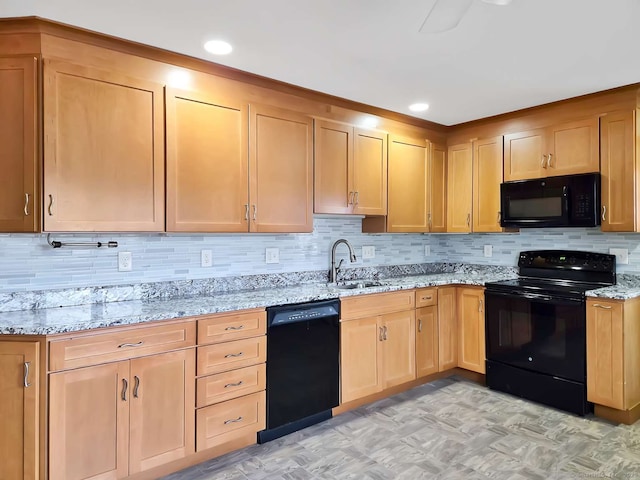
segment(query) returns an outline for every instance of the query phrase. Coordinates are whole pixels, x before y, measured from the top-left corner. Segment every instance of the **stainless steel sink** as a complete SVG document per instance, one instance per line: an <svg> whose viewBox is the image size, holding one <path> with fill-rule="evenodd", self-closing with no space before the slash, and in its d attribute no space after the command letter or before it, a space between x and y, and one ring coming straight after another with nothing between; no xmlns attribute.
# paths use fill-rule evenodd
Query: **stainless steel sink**
<svg viewBox="0 0 640 480"><path fill-rule="evenodd" d="M354 281L350 282L346 282L333 285L330 285L331 287L341 289L358 289L382 286L382 283L378 281Z"/></svg>

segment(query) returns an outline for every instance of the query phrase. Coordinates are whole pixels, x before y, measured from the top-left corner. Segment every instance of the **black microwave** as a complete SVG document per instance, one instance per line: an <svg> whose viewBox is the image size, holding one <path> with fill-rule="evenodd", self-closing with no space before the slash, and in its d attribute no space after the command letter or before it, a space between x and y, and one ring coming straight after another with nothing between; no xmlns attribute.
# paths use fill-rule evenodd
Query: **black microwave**
<svg viewBox="0 0 640 480"><path fill-rule="evenodd" d="M500 185L501 213L501 226L521 228L526 227L592 227L600 225L600 173L589 173L527 180L505 182Z"/></svg>

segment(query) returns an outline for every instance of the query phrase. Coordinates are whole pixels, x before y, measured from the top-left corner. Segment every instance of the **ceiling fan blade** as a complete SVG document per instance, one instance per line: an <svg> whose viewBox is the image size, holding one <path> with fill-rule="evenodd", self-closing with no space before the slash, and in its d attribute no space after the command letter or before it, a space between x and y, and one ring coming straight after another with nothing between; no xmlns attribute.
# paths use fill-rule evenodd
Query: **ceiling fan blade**
<svg viewBox="0 0 640 480"><path fill-rule="evenodd" d="M428 14L419 30L420 33L438 33L453 29L457 26L471 5L473 0L437 0Z"/></svg>

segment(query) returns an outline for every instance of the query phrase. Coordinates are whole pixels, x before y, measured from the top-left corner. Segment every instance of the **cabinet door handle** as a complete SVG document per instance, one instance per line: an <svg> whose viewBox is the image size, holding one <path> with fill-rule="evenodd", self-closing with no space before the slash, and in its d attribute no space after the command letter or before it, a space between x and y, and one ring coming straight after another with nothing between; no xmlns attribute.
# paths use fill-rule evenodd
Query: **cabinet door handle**
<svg viewBox="0 0 640 480"><path fill-rule="evenodd" d="M123 378L122 380L123 386L121 396L122 400L125 401L127 400L126 394L127 392L128 384L127 380Z"/></svg>
<svg viewBox="0 0 640 480"><path fill-rule="evenodd" d="M253 204L253 221L255 222L257 218L257 205L255 204Z"/></svg>
<svg viewBox="0 0 640 480"><path fill-rule="evenodd" d="M497 223L499 224L501 221L501 211L498 211L497 214Z"/></svg>
<svg viewBox="0 0 640 480"><path fill-rule="evenodd" d="M244 355L244 352L238 352L240 353L232 354L227 354L223 357L225 358L240 357Z"/></svg>
<svg viewBox="0 0 640 480"><path fill-rule="evenodd" d="M387 339L387 326L382 327L384 328L383 339L384 340L386 341Z"/></svg>
<svg viewBox="0 0 640 480"><path fill-rule="evenodd" d="M421 333L422 331L422 320L420 319L418 319L418 332Z"/></svg>
<svg viewBox="0 0 640 480"><path fill-rule="evenodd" d="M612 306L605 305L599 304L593 304L594 307L610 310L611 308L612 310Z"/></svg>
<svg viewBox="0 0 640 480"><path fill-rule="evenodd" d="M224 425L230 424L233 423L241 422L243 419L242 415L241 417L240 415L239 417L235 419L231 419L224 421Z"/></svg>
<svg viewBox="0 0 640 480"><path fill-rule="evenodd" d="M479 300L479 310L478 310L479 312L483 312L483 300Z"/></svg>
<svg viewBox="0 0 640 480"><path fill-rule="evenodd" d="M602 221L606 221L606 205L603 205L602 208Z"/></svg>
<svg viewBox="0 0 640 480"><path fill-rule="evenodd" d="M359 203L359 192L357 191L355 191L354 198L354 205L356 205L356 207Z"/></svg>
<svg viewBox="0 0 640 480"><path fill-rule="evenodd" d="M135 347L142 346L144 342L142 341L140 341L136 343L125 343L118 345L117 349L118 348L133 347Z"/></svg>
<svg viewBox="0 0 640 480"><path fill-rule="evenodd" d="M24 362L24 387L27 388L31 386L32 384L28 381L29 379L30 365L31 362Z"/></svg>
<svg viewBox="0 0 640 480"><path fill-rule="evenodd" d="M466 222L468 228L470 226L471 216L470 212L469 214L468 212Z"/></svg>
<svg viewBox="0 0 640 480"><path fill-rule="evenodd" d="M383 327L379 327L379 341L383 341Z"/></svg>
<svg viewBox="0 0 640 480"><path fill-rule="evenodd" d="M234 383L229 383L224 385L224 388L235 387L243 385L243 381L241 379L241 381Z"/></svg>
<svg viewBox="0 0 640 480"><path fill-rule="evenodd" d="M432 215L430 211L428 214L428 228L430 232L432 225Z"/></svg>
<svg viewBox="0 0 640 480"><path fill-rule="evenodd" d="M547 163L547 167L551 168L552 166L551 162L552 160L552 154L550 154L552 153L548 154Z"/></svg>
<svg viewBox="0 0 640 480"><path fill-rule="evenodd" d="M134 376L134 383L133 396L134 398L138 398L138 390L140 386L140 379L138 376Z"/></svg>
<svg viewBox="0 0 640 480"><path fill-rule="evenodd" d="M49 216L53 216L52 209L54 203L54 199L53 195L49 194L50 204L49 202L48 211Z"/></svg>
<svg viewBox="0 0 640 480"><path fill-rule="evenodd" d="M348 205L352 205L353 203L354 196L354 192L352 191L350 191L348 197Z"/></svg>
<svg viewBox="0 0 640 480"><path fill-rule="evenodd" d="M244 204L245 208L245 221L248 221L249 219L249 204Z"/></svg>
<svg viewBox="0 0 640 480"><path fill-rule="evenodd" d="M241 325L236 327L234 326L229 326L225 328L225 331L234 330L240 330L244 328L244 325Z"/></svg>
<svg viewBox="0 0 640 480"><path fill-rule="evenodd" d="M25 216L29 216L28 205L29 207L29 199L30 197L28 193L25 193L25 199L24 212Z"/></svg>
<svg viewBox="0 0 640 480"><path fill-rule="evenodd" d="M546 159L547 155L545 154L543 154L542 157L541 167L546 169L547 168L546 163Z"/></svg>

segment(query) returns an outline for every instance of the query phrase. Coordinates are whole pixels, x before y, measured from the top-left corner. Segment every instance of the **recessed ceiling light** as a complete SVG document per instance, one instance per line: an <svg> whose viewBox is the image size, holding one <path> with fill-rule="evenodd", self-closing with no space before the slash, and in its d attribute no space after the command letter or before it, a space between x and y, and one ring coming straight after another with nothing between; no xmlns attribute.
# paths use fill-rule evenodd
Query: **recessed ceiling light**
<svg viewBox="0 0 640 480"><path fill-rule="evenodd" d="M414 112L421 112L425 111L429 109L429 105L426 103L414 103L409 106L409 110L413 111Z"/></svg>
<svg viewBox="0 0 640 480"><path fill-rule="evenodd" d="M213 54L218 55L226 55L232 52L232 46L228 42L220 40L209 40L204 45L204 49Z"/></svg>
<svg viewBox="0 0 640 480"><path fill-rule="evenodd" d="M481 0L486 3L495 5L504 6L510 4L512 0Z"/></svg>

